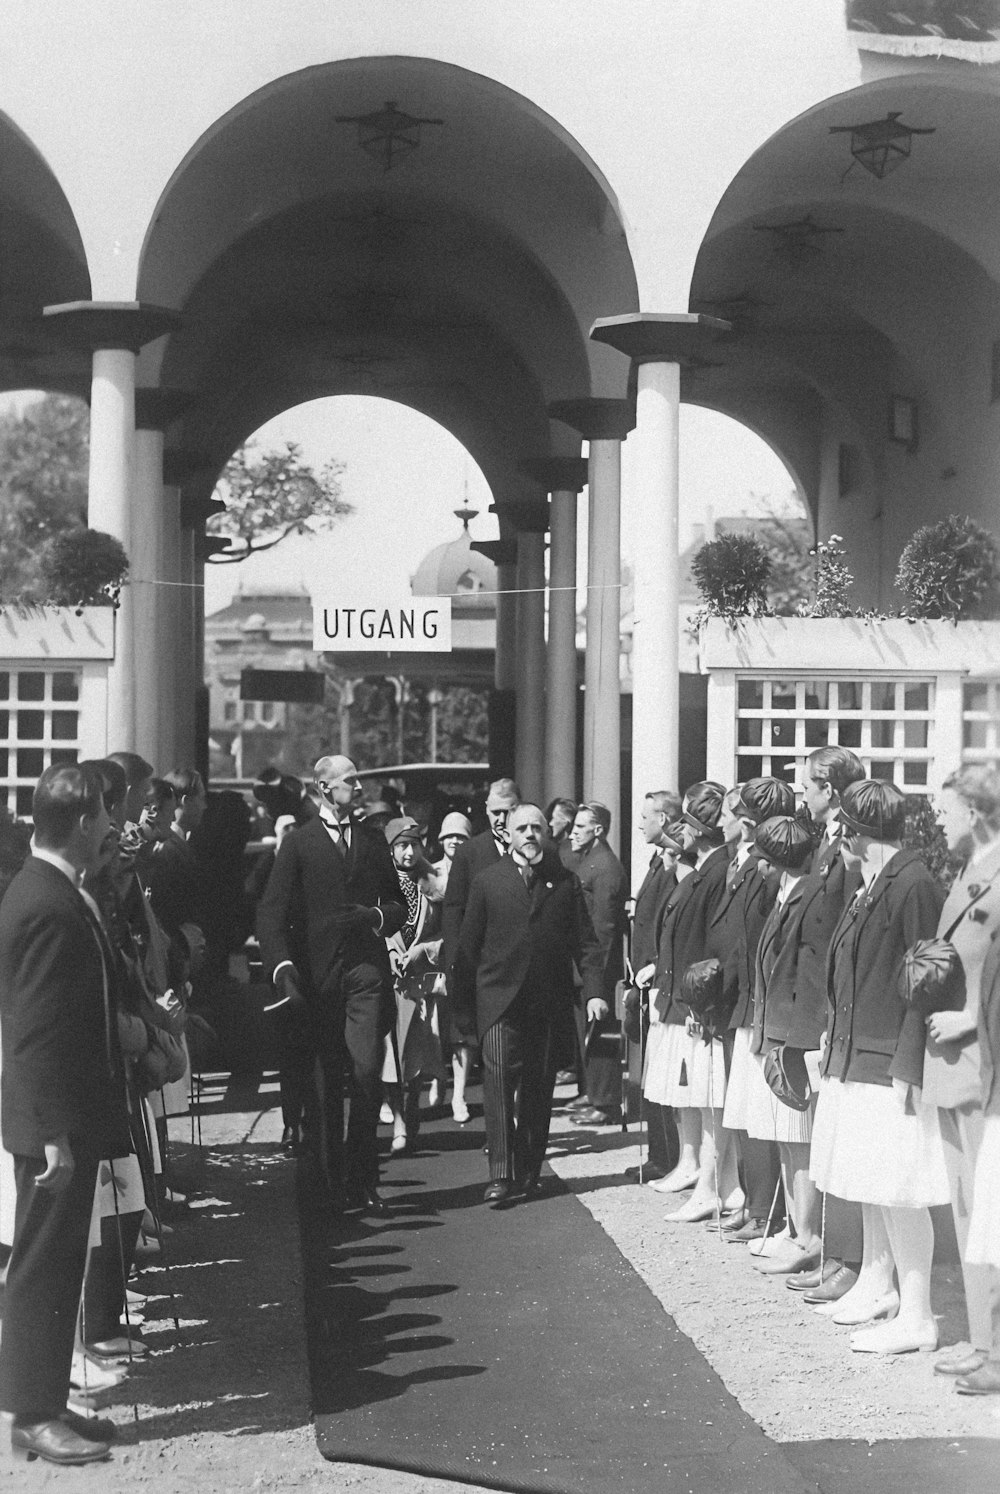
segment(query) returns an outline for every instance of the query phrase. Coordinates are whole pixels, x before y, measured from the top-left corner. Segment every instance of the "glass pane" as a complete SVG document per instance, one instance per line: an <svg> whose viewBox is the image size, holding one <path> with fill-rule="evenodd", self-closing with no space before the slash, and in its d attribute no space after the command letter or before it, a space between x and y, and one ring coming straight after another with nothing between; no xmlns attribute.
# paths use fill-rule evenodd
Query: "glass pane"
<svg viewBox="0 0 1000 1494"><path fill-rule="evenodd" d="M839 745L852 749L859 748L861 744L861 720L840 720L837 724Z"/></svg>
<svg viewBox="0 0 1000 1494"><path fill-rule="evenodd" d="M895 697L895 685L890 682L872 682L871 687L871 710L876 711L892 711L896 710Z"/></svg>
<svg viewBox="0 0 1000 1494"><path fill-rule="evenodd" d="M9 680L10 682L9 672L3 671L0 674L0 699L7 699L9 696Z"/></svg>
<svg viewBox="0 0 1000 1494"><path fill-rule="evenodd" d="M974 748L985 749L987 745L987 723L983 721L965 721L963 731L963 747L968 748Z"/></svg>
<svg viewBox="0 0 1000 1494"><path fill-rule="evenodd" d="M903 764L903 781L905 785L927 785L927 770L928 766L926 762L918 762L908 761Z"/></svg>
<svg viewBox="0 0 1000 1494"><path fill-rule="evenodd" d="M51 735L54 740L76 740L78 725L78 713L74 711L52 711L52 730Z"/></svg>
<svg viewBox="0 0 1000 1494"><path fill-rule="evenodd" d="M764 776L763 758L755 755L747 756L741 755L738 759L737 777L739 782L744 782L752 778Z"/></svg>
<svg viewBox="0 0 1000 1494"><path fill-rule="evenodd" d="M33 786L19 786L16 791L15 808L16 815L23 818L29 818L32 812Z"/></svg>
<svg viewBox="0 0 1000 1494"><path fill-rule="evenodd" d="M24 701L39 701L44 700L45 692L45 674L41 672L19 672L17 677L18 683L18 699Z"/></svg>
<svg viewBox="0 0 1000 1494"><path fill-rule="evenodd" d="M791 749L795 748L795 720L784 720L782 721L772 721L770 727L771 744L773 748L783 747Z"/></svg>
<svg viewBox="0 0 1000 1494"><path fill-rule="evenodd" d="M826 720L807 719L805 723L805 743L808 748L814 749L828 744L829 724Z"/></svg>
<svg viewBox="0 0 1000 1494"><path fill-rule="evenodd" d="M17 718L17 735L20 740L41 740L44 734L44 722L45 716L43 711L19 711Z"/></svg>
<svg viewBox="0 0 1000 1494"><path fill-rule="evenodd" d="M895 722L885 720L876 720L871 722L871 744L874 749L892 749L894 745Z"/></svg>
<svg viewBox="0 0 1000 1494"><path fill-rule="evenodd" d="M8 753L5 747L0 750L0 779L6 778L8 773ZM5 795L6 791L0 786L0 814L2 814L2 808L6 801Z"/></svg>
<svg viewBox="0 0 1000 1494"><path fill-rule="evenodd" d="M78 760L78 750L75 748L54 748L51 752L51 764L55 766L70 764L76 764Z"/></svg>
<svg viewBox="0 0 1000 1494"><path fill-rule="evenodd" d="M986 682L976 682L963 685L963 707L967 711L985 712L989 710L989 688Z"/></svg>
<svg viewBox="0 0 1000 1494"><path fill-rule="evenodd" d="M738 682L738 705L740 709L758 710L763 708L763 682L758 680L747 680L743 679Z"/></svg>
<svg viewBox="0 0 1000 1494"><path fill-rule="evenodd" d="M894 781L894 765L892 761L873 761L871 765L870 774L871 778L890 782Z"/></svg>
<svg viewBox="0 0 1000 1494"><path fill-rule="evenodd" d="M773 710L788 711L794 711L796 706L795 685L791 682L772 682L771 705Z"/></svg>
<svg viewBox="0 0 1000 1494"><path fill-rule="evenodd" d="M838 685L838 708L842 711L860 711L862 704L862 688L860 682L851 682L841 681Z"/></svg>
<svg viewBox="0 0 1000 1494"><path fill-rule="evenodd" d="M820 710L825 711L829 710L830 684L826 681L811 681L804 684L804 704L806 710Z"/></svg>
<svg viewBox="0 0 1000 1494"><path fill-rule="evenodd" d="M907 685L904 690L904 709L910 711L924 711L928 709L929 701L929 688L927 683Z"/></svg>
<svg viewBox="0 0 1000 1494"><path fill-rule="evenodd" d="M929 723L925 721L906 721L904 725L904 747L914 749L925 749L928 744L928 733Z"/></svg>
<svg viewBox="0 0 1000 1494"><path fill-rule="evenodd" d="M762 742L763 721L759 719L745 719L741 718L738 722L738 746L760 746Z"/></svg>
<svg viewBox="0 0 1000 1494"><path fill-rule="evenodd" d="M52 674L52 700L62 702L79 700L79 683L77 673L66 671L59 671Z"/></svg>
<svg viewBox="0 0 1000 1494"><path fill-rule="evenodd" d="M0 739L6 739L9 735L9 711L0 711Z"/></svg>
<svg viewBox="0 0 1000 1494"><path fill-rule="evenodd" d="M16 756L16 777L21 778L39 778L44 770L44 749L40 748L18 749Z"/></svg>

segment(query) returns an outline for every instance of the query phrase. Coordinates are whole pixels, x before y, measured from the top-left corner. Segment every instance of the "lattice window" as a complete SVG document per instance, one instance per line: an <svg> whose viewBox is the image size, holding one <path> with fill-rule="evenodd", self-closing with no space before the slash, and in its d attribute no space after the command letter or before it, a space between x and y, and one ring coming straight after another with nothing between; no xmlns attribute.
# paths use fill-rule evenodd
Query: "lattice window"
<svg viewBox="0 0 1000 1494"><path fill-rule="evenodd" d="M972 680L963 683L963 721L962 762L971 764L986 763L1000 767L1000 680Z"/></svg>
<svg viewBox="0 0 1000 1494"><path fill-rule="evenodd" d="M926 792L933 753L934 681L930 679L851 679L823 678L781 679L740 676L737 681L737 782L768 774L791 781L798 777L809 754L821 746L842 745L858 754L870 776L896 783L906 793Z"/></svg>
<svg viewBox="0 0 1000 1494"><path fill-rule="evenodd" d="M77 762L79 755L81 673L74 670L27 667L0 671L0 802L19 817L30 816L34 786L44 769L53 764Z"/></svg>

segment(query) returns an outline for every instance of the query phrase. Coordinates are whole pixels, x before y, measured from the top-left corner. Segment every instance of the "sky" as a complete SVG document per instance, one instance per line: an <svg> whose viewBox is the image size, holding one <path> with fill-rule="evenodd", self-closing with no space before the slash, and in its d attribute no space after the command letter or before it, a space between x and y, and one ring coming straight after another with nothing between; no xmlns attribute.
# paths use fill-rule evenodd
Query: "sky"
<svg viewBox="0 0 1000 1494"><path fill-rule="evenodd" d="M376 398L340 396L297 406L261 427L252 439L262 449L293 441L301 445L305 459L318 468L334 458L344 462L343 495L356 511L325 534L290 538L270 552L236 565L209 565L206 574L206 612L224 607L235 591L289 583L306 587L364 578L375 566L384 592L407 592L411 576L428 550L457 536L461 529L453 511L467 504L479 512L470 527L475 539L494 539L499 532L485 478L457 440L436 423L407 407ZM755 434L726 417L692 406L681 406L681 546L689 541L692 525L725 515L762 511L762 497L779 504L787 501L793 485L782 463ZM623 448L623 561L630 561L637 541L629 521L630 447ZM584 584L586 562L586 503L581 500L579 508L578 582Z"/></svg>

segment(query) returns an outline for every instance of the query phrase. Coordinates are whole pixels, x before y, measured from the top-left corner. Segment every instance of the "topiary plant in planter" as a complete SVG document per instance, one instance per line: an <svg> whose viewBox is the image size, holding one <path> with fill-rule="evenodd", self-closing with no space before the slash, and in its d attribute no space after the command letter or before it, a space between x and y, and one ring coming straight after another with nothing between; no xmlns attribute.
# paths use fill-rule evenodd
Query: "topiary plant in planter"
<svg viewBox="0 0 1000 1494"><path fill-rule="evenodd" d="M1000 553L993 536L967 516L951 515L915 531L902 553L895 580L896 587L907 600L906 616L919 619L986 620L1000 618Z"/></svg>
<svg viewBox="0 0 1000 1494"><path fill-rule="evenodd" d="M765 548L750 535L723 533L699 547L691 562L691 573L701 595L703 604L693 622L700 622L710 617L721 617L731 622L740 618L762 616L768 613L767 585L771 574L771 562Z"/></svg>
<svg viewBox="0 0 1000 1494"><path fill-rule="evenodd" d="M79 609L85 606L118 606L122 586L126 584L129 562L121 543L114 537L101 531L79 528L56 535L43 547L40 558L44 596L37 599L44 604Z"/></svg>

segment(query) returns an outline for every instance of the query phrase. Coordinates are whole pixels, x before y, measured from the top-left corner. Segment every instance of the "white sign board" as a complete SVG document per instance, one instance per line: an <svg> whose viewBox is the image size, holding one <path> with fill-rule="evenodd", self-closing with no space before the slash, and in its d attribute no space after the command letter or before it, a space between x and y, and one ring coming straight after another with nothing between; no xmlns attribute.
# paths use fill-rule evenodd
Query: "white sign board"
<svg viewBox="0 0 1000 1494"><path fill-rule="evenodd" d="M389 652L451 652L451 597L378 596L373 592L367 596L332 594L313 595L314 650L325 653L356 652L384 653Z"/></svg>

